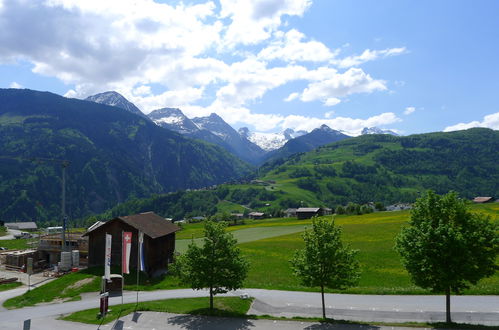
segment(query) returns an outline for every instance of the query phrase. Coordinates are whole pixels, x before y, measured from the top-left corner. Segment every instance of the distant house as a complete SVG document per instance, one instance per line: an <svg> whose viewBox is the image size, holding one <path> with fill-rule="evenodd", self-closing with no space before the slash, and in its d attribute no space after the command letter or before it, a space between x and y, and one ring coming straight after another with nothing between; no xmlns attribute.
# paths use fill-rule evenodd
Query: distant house
<svg viewBox="0 0 499 330"><path fill-rule="evenodd" d="M250 212L248 215L250 219L263 219L265 215L265 213L259 212Z"/></svg>
<svg viewBox="0 0 499 330"><path fill-rule="evenodd" d="M38 248L40 259L42 259L49 265L57 264L61 259L61 255L63 243L61 232L56 234L49 234L41 236L39 240ZM86 264L86 260L88 253L88 237L81 235L84 233L65 233L66 248L65 251L69 251L78 250L80 259L79 264Z"/></svg>
<svg viewBox="0 0 499 330"><path fill-rule="evenodd" d="M297 209L295 208L289 208L284 211L285 217L296 217L296 215Z"/></svg>
<svg viewBox="0 0 499 330"><path fill-rule="evenodd" d="M493 197L475 197L473 200L474 203L483 203L492 202L494 200Z"/></svg>
<svg viewBox="0 0 499 330"><path fill-rule="evenodd" d="M321 208L299 208L296 210L296 214L299 220L300 219L307 219L311 218L315 216L320 216L324 215L323 209Z"/></svg>
<svg viewBox="0 0 499 330"><path fill-rule="evenodd" d="M231 213L231 216L235 218L237 220L245 219L244 218L244 214L242 213Z"/></svg>
<svg viewBox="0 0 499 330"><path fill-rule="evenodd" d="M36 231L38 228L36 223L34 222L12 222L8 223L5 223L4 226L9 229L19 230L24 231Z"/></svg>
<svg viewBox="0 0 499 330"><path fill-rule="evenodd" d="M111 265L121 265L122 249L122 231L132 232L132 236L130 262L130 268L136 268L138 259L138 235L139 231L144 233L144 248L143 252L146 271L150 276L156 276L162 274L167 270L168 264L173 261L173 255L175 248L175 233L181 228L176 225L152 212L117 217L102 224L89 229L85 234L89 239L88 262L89 266L96 266L104 264L105 242L105 233L112 234L112 242Z"/></svg>
<svg viewBox="0 0 499 330"><path fill-rule="evenodd" d="M386 211L397 211L408 210L412 209L412 205L408 203L399 203L387 206L386 207Z"/></svg>
<svg viewBox="0 0 499 330"><path fill-rule="evenodd" d="M323 215L329 215L333 214L333 210L330 208L322 208L323 212Z"/></svg>

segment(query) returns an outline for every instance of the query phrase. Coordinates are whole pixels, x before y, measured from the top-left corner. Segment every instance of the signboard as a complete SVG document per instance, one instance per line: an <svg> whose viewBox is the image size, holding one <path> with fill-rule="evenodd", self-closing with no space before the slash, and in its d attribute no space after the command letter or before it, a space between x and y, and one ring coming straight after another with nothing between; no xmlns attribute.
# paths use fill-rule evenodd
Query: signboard
<svg viewBox="0 0 499 330"><path fill-rule="evenodd" d="M34 258L30 257L28 258L27 259L27 267L26 272L28 275L32 275L33 273L33 259Z"/></svg>
<svg viewBox="0 0 499 330"><path fill-rule="evenodd" d="M105 278L106 280L110 280L110 268L111 264L112 244L112 237L111 235L106 233L105 255L105 264L104 262L105 268Z"/></svg>

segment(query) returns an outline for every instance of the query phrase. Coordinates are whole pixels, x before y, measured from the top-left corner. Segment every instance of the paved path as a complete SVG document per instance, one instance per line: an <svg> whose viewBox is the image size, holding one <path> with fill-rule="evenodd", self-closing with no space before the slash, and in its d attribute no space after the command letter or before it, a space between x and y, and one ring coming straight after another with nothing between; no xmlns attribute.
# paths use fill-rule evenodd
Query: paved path
<svg viewBox="0 0 499 330"><path fill-rule="evenodd" d="M16 234L20 234L21 232L20 230L8 229L7 230L7 234L3 236L0 236L0 240L10 240L15 239L14 235Z"/></svg>
<svg viewBox="0 0 499 330"><path fill-rule="evenodd" d="M322 324L318 322L284 321L278 320L256 320L240 318L228 318L188 315L153 312L140 312L130 314L108 324L99 326L63 321L48 317L30 320L31 329L42 330L67 329L76 330L105 329L131 329L135 330L140 329L146 330L157 329L180 330L188 329L199 330L244 330L248 329L267 330L297 330L301 329L312 330L414 330L414 328L394 327L383 327L366 325L344 324ZM2 330L21 329L23 324L11 322L2 322Z"/></svg>
<svg viewBox="0 0 499 330"><path fill-rule="evenodd" d="M325 294L328 317L337 319L363 321L398 322L440 322L444 320L445 298L441 296L409 296ZM256 289L246 289L229 293L228 296L236 296L246 293L250 296L255 297L255 301L249 313L259 315L263 314L292 317L292 316L321 317L320 293L297 292ZM499 296L454 296L451 301L452 305L453 320L457 322L482 324L499 326ZM0 328L9 325L20 324L28 318L35 319L51 317L86 309L99 307L98 293L83 294L83 300L56 304L49 304L14 310L8 310L0 311ZM187 289L167 290L139 292L139 300L144 301L173 298L207 296L207 291L195 291ZM131 291L125 293L124 299L125 303L135 303L136 293ZM121 303L121 297L111 297L110 305L116 305Z"/></svg>

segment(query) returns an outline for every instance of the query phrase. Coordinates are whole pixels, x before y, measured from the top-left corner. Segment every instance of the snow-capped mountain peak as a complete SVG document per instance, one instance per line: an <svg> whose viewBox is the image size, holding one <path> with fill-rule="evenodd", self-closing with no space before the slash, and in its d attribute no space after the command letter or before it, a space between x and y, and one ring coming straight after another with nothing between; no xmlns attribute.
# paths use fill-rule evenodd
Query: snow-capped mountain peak
<svg viewBox="0 0 499 330"><path fill-rule="evenodd" d="M289 140L308 133L304 131L300 131L296 132L292 129L289 128L284 131L280 133L272 133L254 132L250 132L247 127L239 128L239 134L252 142L257 145L261 148L266 151L270 151L275 150L280 148Z"/></svg>
<svg viewBox="0 0 499 330"><path fill-rule="evenodd" d="M177 108L163 108L161 109L155 110L148 114L148 117L155 123L159 126L175 131L182 134L187 134L192 133L200 129L194 122L185 116L181 110Z"/></svg>
<svg viewBox="0 0 499 330"><path fill-rule="evenodd" d="M126 110L130 112L138 115L145 116L135 105L127 100L127 99L117 92L113 91L109 91L97 94L87 97L85 100L116 107Z"/></svg>
<svg viewBox="0 0 499 330"><path fill-rule="evenodd" d="M396 136L398 136L400 135L395 132L390 130L382 129L381 129L377 127L369 127L371 128L366 127L362 130L361 135L374 134L388 134Z"/></svg>

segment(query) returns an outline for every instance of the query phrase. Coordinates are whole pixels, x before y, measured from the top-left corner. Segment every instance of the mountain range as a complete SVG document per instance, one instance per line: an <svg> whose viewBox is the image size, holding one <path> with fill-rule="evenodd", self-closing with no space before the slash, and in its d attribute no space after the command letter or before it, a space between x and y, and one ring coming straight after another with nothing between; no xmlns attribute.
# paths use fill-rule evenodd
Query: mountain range
<svg viewBox="0 0 499 330"><path fill-rule="evenodd" d="M0 89L0 220L56 220L60 212L61 178L60 159L69 161L67 184L68 213L71 218L102 211L129 199L184 189L205 187L241 178L251 173L252 167L216 145L187 138L175 132L159 127L150 120L133 113L134 107L129 107L126 112L120 108L92 102L62 97L51 93L16 89Z"/></svg>
<svg viewBox="0 0 499 330"><path fill-rule="evenodd" d="M145 116L161 127L174 131L190 138L201 140L218 145L243 160L257 166L269 160L283 159L294 153L310 151L320 146L350 137L342 132L332 129L325 125L310 132L302 131L295 131L289 128L279 133L252 132L246 127L242 127L237 131L223 120L220 116L214 113L206 117L188 118L180 109L167 107L155 110L145 115L134 105L117 92L110 91L88 97L87 100L118 107L133 113ZM374 127L362 129L362 135L371 134L383 134L398 135L395 132Z"/></svg>

